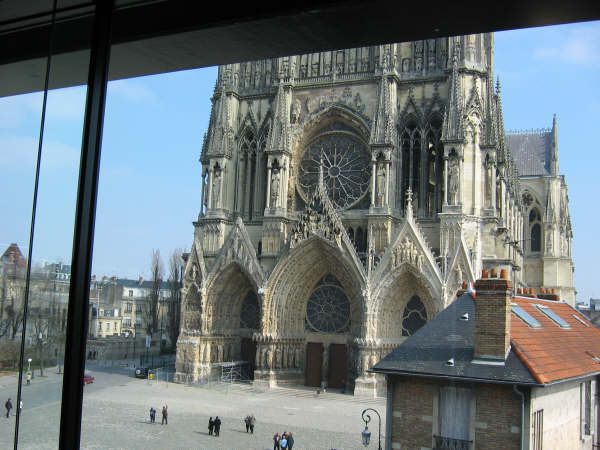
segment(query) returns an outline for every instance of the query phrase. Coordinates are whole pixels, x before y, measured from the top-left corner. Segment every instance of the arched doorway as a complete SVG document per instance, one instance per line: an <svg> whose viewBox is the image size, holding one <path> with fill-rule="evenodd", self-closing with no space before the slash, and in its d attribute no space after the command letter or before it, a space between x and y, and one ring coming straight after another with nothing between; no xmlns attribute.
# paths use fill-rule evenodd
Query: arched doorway
<svg viewBox="0 0 600 450"><path fill-rule="evenodd" d="M305 328L307 333L305 379L305 386L320 386L326 372L327 385L332 388L344 388L347 377L347 345L346 341L349 336L351 322L350 303L345 293L344 289L335 276L327 273L317 284L313 290L307 302L306 309L306 324Z"/></svg>

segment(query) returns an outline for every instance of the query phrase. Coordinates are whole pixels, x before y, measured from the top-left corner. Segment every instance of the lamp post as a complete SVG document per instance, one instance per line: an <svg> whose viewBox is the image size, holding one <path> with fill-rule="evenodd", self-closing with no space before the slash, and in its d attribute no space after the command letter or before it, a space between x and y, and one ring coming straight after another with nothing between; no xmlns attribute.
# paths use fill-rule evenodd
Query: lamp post
<svg viewBox="0 0 600 450"><path fill-rule="evenodd" d="M362 438L362 442L365 447L369 446L370 441L371 433L368 429L368 424L371 420L370 414L364 414L368 411L372 411L376 413L379 419L379 433L378 450L382 450L381 443L381 418L379 413L375 409L371 408L367 408L362 411L362 419L365 423L365 429L361 432Z"/></svg>
<svg viewBox="0 0 600 450"><path fill-rule="evenodd" d="M28 372L30 372L30 365L32 361L32 358L28 358L27 360L28 364Z"/></svg>

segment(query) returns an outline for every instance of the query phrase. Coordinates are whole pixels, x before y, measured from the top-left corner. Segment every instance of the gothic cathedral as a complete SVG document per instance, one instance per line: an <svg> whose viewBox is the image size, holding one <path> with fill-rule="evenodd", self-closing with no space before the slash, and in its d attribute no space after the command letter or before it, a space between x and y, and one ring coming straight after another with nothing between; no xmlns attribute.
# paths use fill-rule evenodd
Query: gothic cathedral
<svg viewBox="0 0 600 450"><path fill-rule="evenodd" d="M553 290L568 303L575 304L571 251L572 233L565 177L559 174L557 121L555 117L551 129L505 133L499 82L493 83L493 34L472 35L316 53L220 66L212 104L211 118L202 149L202 201L184 279L181 333L177 345L176 379L181 382L198 382L219 376L226 363L245 361L244 370L256 383L340 387L361 395L378 395L385 389L384 381L366 370L449 304L465 282L473 282L484 268L506 268L517 289Z"/></svg>

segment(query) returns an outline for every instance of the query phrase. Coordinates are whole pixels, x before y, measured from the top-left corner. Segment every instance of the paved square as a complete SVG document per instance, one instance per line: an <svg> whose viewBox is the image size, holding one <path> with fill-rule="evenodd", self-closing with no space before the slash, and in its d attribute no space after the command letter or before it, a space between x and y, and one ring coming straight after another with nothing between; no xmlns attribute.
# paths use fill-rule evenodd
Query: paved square
<svg viewBox="0 0 600 450"><path fill-rule="evenodd" d="M85 387L81 448L89 449L273 449L272 437L276 432L293 431L295 440L294 449L362 449L360 434L364 427L361 417L362 409L369 407L377 409L384 419L385 399L364 399L337 393L323 393L317 396L314 390L283 388L260 391L248 385L231 385L215 384L211 386L195 387L163 382L151 384L147 381L133 378L124 371L117 373L98 368L89 372L96 377L95 383ZM35 377L31 386L23 387L24 409L21 419L19 449L46 449L57 448L60 407L61 376L51 369L47 378ZM0 420L0 448L9 448L12 444L14 418ZM0 396L16 398L16 379L12 376L0 378ZM221 437L208 436L207 426L209 417L217 415L222 419ZM251 412L257 417L254 435L246 433L243 418ZM377 418L373 417L369 427L373 434L370 448L377 449ZM168 425L160 425L163 404L169 405ZM157 410L156 423L150 424L149 410L152 405ZM386 424L382 421L382 434Z"/></svg>

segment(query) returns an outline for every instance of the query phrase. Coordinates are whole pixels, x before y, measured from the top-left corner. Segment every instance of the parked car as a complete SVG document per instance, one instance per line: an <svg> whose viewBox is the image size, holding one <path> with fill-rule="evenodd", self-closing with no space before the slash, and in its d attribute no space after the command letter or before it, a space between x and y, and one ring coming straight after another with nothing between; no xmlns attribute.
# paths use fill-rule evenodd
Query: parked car
<svg viewBox="0 0 600 450"><path fill-rule="evenodd" d="M135 377L140 378L144 378L145 380L148 376L149 368L147 367L137 367L135 370Z"/></svg>
<svg viewBox="0 0 600 450"><path fill-rule="evenodd" d="M84 385L93 383L95 379L96 378L89 374L84 374L83 381Z"/></svg>

